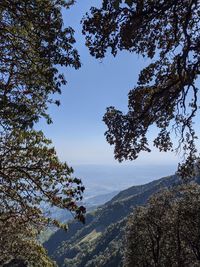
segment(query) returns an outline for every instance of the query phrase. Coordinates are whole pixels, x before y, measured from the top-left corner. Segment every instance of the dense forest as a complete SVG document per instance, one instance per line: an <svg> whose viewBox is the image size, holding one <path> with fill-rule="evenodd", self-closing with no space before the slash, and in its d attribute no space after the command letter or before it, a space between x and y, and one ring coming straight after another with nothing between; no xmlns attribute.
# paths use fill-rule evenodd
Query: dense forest
<svg viewBox="0 0 200 267"><path fill-rule="evenodd" d="M85 188L81 180L74 175L74 170L67 163L60 160L52 143L37 126L41 120L45 125L53 122L48 110L51 105L60 106L59 96L67 83L65 76L65 69L72 68L77 71L84 63L80 57L77 47L73 28L67 25L62 12L72 8L79 0L2 0L0 4L0 231L0 266L33 267L68 266L81 267L90 266L109 267L114 266L173 267L200 266L200 199L199 178L200 168L198 140L199 96L200 50L200 0L154 0L100 0L97 7L91 7L80 22L83 36L91 58L103 60L110 53L116 58L121 50L136 54L146 59L148 63L140 71L137 83L128 95L128 107L126 112L112 106L108 107L103 119L107 128L105 135L107 142L114 147L114 158L120 162L136 160L141 152L151 152L152 146L166 153L173 152L182 156L175 175L140 186L131 187L121 192L103 205L92 211L87 213L83 200ZM44 203L50 207L70 212L74 219L69 224L51 216L43 210ZM51 227L59 229L43 244L38 241L38 235ZM148 134L151 126L158 130L152 144Z"/></svg>

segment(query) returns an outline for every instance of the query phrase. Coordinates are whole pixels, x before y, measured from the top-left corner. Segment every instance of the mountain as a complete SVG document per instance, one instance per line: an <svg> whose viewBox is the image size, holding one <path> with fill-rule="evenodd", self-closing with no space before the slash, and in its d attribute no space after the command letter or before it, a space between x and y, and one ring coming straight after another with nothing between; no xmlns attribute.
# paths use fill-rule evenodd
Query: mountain
<svg viewBox="0 0 200 267"><path fill-rule="evenodd" d="M133 211L134 207L145 204L151 195L164 188L168 188L180 182L179 181L178 177L174 175L157 180L144 185L134 186L120 192L109 201L94 211L87 214L86 217L86 224L84 225L78 222L71 222L69 226L69 230L66 232L59 230L49 238L49 239L44 245L51 257L57 262L58 266L63 267L117 267L122 265L123 245L123 239L125 227L128 215Z"/></svg>
<svg viewBox="0 0 200 267"><path fill-rule="evenodd" d="M114 191L112 192L111 192L95 196L86 198L84 202L86 202L83 204L87 207L91 207L89 208L96 207L102 205L107 202L111 199L120 192L118 191ZM88 208L87 209L88 211Z"/></svg>

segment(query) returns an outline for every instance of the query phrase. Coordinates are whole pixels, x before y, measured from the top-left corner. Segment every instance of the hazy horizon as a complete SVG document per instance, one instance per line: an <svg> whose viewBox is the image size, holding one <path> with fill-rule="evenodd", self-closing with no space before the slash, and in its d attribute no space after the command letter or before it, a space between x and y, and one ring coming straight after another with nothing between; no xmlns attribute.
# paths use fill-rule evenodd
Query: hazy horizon
<svg viewBox="0 0 200 267"><path fill-rule="evenodd" d="M85 192L85 197L89 197L109 193L115 191L120 191L127 188L135 185L139 185L147 183L160 178L172 175L176 172L177 166L176 164L172 165L172 164L168 165L168 164L163 165L157 164L143 165L134 164L114 165L92 164L83 164L81 165L74 165L74 176L75 176L81 179L86 189Z"/></svg>

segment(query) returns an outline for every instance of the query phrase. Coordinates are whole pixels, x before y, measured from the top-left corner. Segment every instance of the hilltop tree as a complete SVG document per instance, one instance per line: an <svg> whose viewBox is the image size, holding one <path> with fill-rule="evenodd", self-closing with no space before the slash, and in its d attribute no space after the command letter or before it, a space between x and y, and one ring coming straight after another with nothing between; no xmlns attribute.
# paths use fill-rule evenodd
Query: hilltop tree
<svg viewBox="0 0 200 267"><path fill-rule="evenodd" d="M34 130L34 124L42 117L46 119L47 123L51 123L51 119L46 111L50 103L60 104L52 94L61 93L61 86L67 84L64 75L57 70L60 66L78 69L81 65L77 50L73 46L75 42L73 29L69 26L64 28L61 9L70 7L74 1L56 0L36 0L32 1L6 0L1 2L0 9L0 139L0 225L3 232L0 241L1 266L8 261L17 260L28 261L28 266L53 266L50 262L46 265L43 263L48 260L43 249L34 240L37 234L32 234L31 230L37 229L50 224L66 228L59 221L53 220L41 210L41 204L45 202L51 206L56 206L70 211L75 217L84 222L85 207L79 205L84 189L80 179L73 177L73 169L65 163L60 162L50 141L42 133ZM29 261L33 255L39 260L34 263ZM43 260L39 261L40 252Z"/></svg>
<svg viewBox="0 0 200 267"><path fill-rule="evenodd" d="M124 267L141 266L147 267L166 266L178 267L199 266L200 260L200 241L199 232L200 210L200 186L196 184L183 186L170 190L162 191L150 199L147 205L148 206L137 208L130 217L127 225L125 254L124 259Z"/></svg>
<svg viewBox="0 0 200 267"><path fill-rule="evenodd" d="M156 125L160 131L153 144L161 151L169 151L174 150L177 152L183 151L185 160L184 164L180 166L179 170L184 177L192 176L196 158L198 157L196 145L196 141L197 137L193 128L194 119L199 109L198 79L200 72L200 2L197 0L181 1L169 0L165 1L137 0L103 0L101 8L91 8L91 12L84 17L83 22L83 32L86 36L86 43L92 55L97 58L104 58L108 50L116 57L118 51L125 50L136 53L150 59L151 63L140 72L137 86L130 91L128 97L128 112L125 114L113 107L109 107L103 119L108 128L105 134L109 144L114 145L115 158L121 161L125 159L134 160L142 150L150 152L147 136L148 129L152 125ZM174 132L178 140L178 144L173 145L172 136Z"/></svg>

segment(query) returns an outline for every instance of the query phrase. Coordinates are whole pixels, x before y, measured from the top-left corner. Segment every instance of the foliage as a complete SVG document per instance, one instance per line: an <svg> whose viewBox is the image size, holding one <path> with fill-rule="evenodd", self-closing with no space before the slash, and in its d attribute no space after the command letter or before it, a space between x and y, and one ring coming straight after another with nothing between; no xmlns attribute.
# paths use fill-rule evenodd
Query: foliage
<svg viewBox="0 0 200 267"><path fill-rule="evenodd" d="M33 130L27 131L18 131L16 130L4 136L2 135L0 140L1 146L0 161L2 165L0 170L1 178L1 210L5 221L5 216L12 217L19 216L24 220L35 223L42 215L40 205L42 202L46 202L61 208L65 208L76 213L79 219L83 221L83 217L84 208L77 206L76 202L82 199L82 193L84 190L80 180L76 178L72 178L73 169L68 167L66 163L59 162L54 149L48 146L50 141L45 138L42 132L37 132ZM44 224L46 220L39 222Z"/></svg>
<svg viewBox="0 0 200 267"><path fill-rule="evenodd" d="M84 218L85 208L79 204L82 198L82 194L84 190L80 179L73 177L73 169L68 167L66 163L61 163L58 159L54 148L50 146L50 141L44 137L43 133L32 130L27 131L15 130L0 134L0 141L1 146L0 153L0 161L1 165L0 170L0 218L1 228L7 235L5 239L7 241L0 240L1 245L0 248L1 254L7 253L7 258L11 259L16 256L30 262L28 266L51 266L39 262L39 257L33 256L37 253L43 255L45 250L34 241L36 235L28 235L30 228L41 230L45 225L52 225L66 229L67 226L56 220L51 219L47 213L41 210L41 206L44 202L57 207L68 210L79 220L84 222ZM34 265L30 261L30 257L38 259ZM5 250L4 244L7 244L9 249ZM18 249L16 254L15 249Z"/></svg>
<svg viewBox="0 0 200 267"><path fill-rule="evenodd" d="M84 222L85 208L77 203L82 199L83 187L80 179L73 177L73 170L65 163L61 163L57 157L55 150L51 145L50 140L46 139L42 132L34 130L34 124L42 117L46 119L47 123L52 123L47 111L49 104L53 103L59 105L53 94L61 92L61 86L67 84L64 75L59 72L60 67L72 67L76 69L81 66L78 52L73 46L75 42L73 29L69 27L64 27L61 10L70 7L74 1L56 0L30 0L26 1L12 0L1 1L0 10L0 139L0 219L1 237L0 252L2 265L9 261L21 260L27 262L31 266L54 266L47 257L44 250L35 240L36 235L35 229L40 230L43 226L52 224L66 229L66 225L61 225L58 221L50 219L41 209L41 204L45 202L54 206L71 211L75 217Z"/></svg>
<svg viewBox="0 0 200 267"><path fill-rule="evenodd" d="M190 185L185 185L172 190L161 192L151 198L147 206L143 207L137 208L133 215L129 218L126 237L126 248L124 266L136 266L152 267L173 266L185 267L192 266L199 266L200 260L200 241L199 234L200 230L199 226L200 218L200 186L196 184L192 184Z"/></svg>
<svg viewBox="0 0 200 267"><path fill-rule="evenodd" d="M74 32L71 27L63 28L63 21L61 11L61 7L69 7L64 0L42 0L28 1L8 0L1 2L0 11L1 24L0 31L1 36L0 43L0 104L1 108L0 115L1 126L6 128L11 126L22 127L32 126L42 116L46 118L49 123L51 121L46 112L48 103L54 102L59 105L59 102L52 99L49 94L61 93L61 85L67 84L64 76L58 72L58 66L70 66L76 68L80 68L80 62L78 52L73 47L75 40L73 36Z"/></svg>
<svg viewBox="0 0 200 267"><path fill-rule="evenodd" d="M0 222L0 266L8 266L15 266L10 263L15 259L19 261L22 260L26 266L37 267L54 267L57 265L51 261L48 257L44 248L40 244L35 241L38 231L34 230L32 226L28 223L21 220L15 217L7 219L7 226L5 227L4 223Z"/></svg>
<svg viewBox="0 0 200 267"><path fill-rule="evenodd" d="M151 63L140 72L138 83L136 87L129 92L128 112L125 114L113 107L109 107L103 119L109 129L105 133L108 143L115 146L115 158L121 161L124 159L136 159L141 151L150 151L148 140L146 135L150 126L154 124L160 131L153 144L161 151L165 151L176 150L176 152L183 151L185 162L179 169L181 174L185 177L192 177L195 161L198 156L196 146L196 135L193 126L193 122L199 108L198 86L197 82L200 72L199 42L200 38L200 4L198 0L185 1L177 0L158 1L144 0L103 0L101 8L91 8L91 13L86 15L83 21L83 32L86 36L86 42L91 54L97 58L104 58L108 49L115 57L120 50L126 50L130 52L134 52L150 59ZM178 139L178 145L172 143L172 131Z"/></svg>

